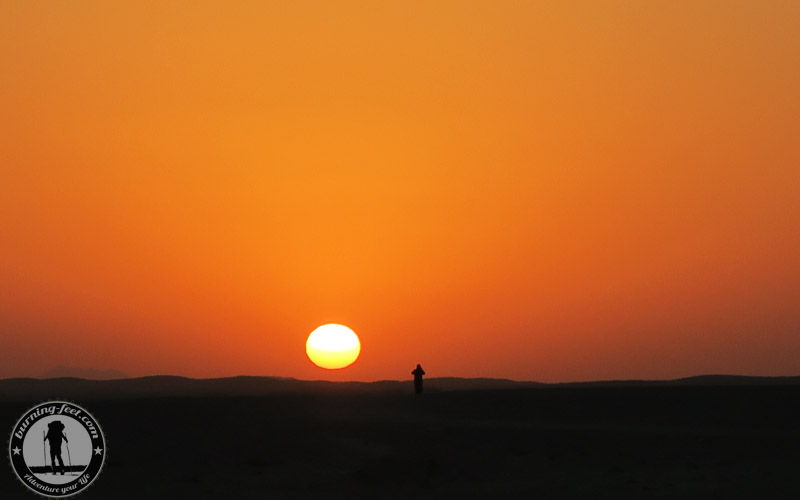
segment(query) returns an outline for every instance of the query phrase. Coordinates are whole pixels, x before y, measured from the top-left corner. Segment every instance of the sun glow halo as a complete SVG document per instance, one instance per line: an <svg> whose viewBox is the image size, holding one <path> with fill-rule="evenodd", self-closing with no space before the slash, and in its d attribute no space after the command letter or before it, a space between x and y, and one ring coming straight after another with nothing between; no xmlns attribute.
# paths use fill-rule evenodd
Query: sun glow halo
<svg viewBox="0 0 800 500"><path fill-rule="evenodd" d="M359 355L361 346L357 335L349 328L343 325L335 324L326 324L315 329L309 336L306 343L306 352L309 359L317 366L327 369L337 369L344 368L355 362Z"/></svg>

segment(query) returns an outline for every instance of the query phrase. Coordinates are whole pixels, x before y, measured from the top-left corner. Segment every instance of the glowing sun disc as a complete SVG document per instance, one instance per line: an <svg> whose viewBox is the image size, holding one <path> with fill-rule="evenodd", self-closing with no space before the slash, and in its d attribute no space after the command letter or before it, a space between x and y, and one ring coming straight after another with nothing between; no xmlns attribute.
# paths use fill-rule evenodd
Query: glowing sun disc
<svg viewBox="0 0 800 500"><path fill-rule="evenodd" d="M326 324L315 329L309 336L306 343L306 353L309 359L317 366L327 369L340 369L351 365L358 357L361 349L360 342L356 334L349 328L343 325L335 324Z"/></svg>

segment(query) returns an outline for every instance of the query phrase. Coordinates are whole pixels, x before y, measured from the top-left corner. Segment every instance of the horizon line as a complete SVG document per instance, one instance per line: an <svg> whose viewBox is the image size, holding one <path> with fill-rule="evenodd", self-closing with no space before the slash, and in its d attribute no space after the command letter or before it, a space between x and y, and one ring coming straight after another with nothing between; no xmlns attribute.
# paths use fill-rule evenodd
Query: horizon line
<svg viewBox="0 0 800 500"><path fill-rule="evenodd" d="M321 379L303 379L292 377L273 375L252 375L242 374L229 376L209 377L194 377L182 375L164 373L160 374L122 377L118 378L91 378L72 376L47 377L39 376L6 377L0 378L0 381L21 380L36 380L40 381L57 380L80 380L94 382L130 381L155 378L168 378L202 381L252 378L257 379L271 379L281 381L289 381L313 383L352 384L374 384L391 382L406 383L413 379L382 379L370 381L356 380L343 380L337 381ZM667 379L634 378L630 379L605 379L550 382L544 382L533 380L520 380L503 377L474 377L450 375L437 377L426 377L425 380L479 380L505 382L520 384L555 385L595 384L604 383L663 383L702 379L722 378L735 379L783 379L800 378L800 374L796 375L752 375L721 373L707 373Z"/></svg>

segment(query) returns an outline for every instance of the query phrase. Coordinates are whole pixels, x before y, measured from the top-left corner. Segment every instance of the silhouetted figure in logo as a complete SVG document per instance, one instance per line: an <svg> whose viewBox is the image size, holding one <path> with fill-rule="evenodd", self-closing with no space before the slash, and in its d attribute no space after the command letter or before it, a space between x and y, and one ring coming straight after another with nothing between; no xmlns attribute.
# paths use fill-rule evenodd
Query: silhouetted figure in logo
<svg viewBox="0 0 800 500"><path fill-rule="evenodd" d="M414 382L415 394L421 394L423 391L423 376L425 373L420 364L417 364L416 368L411 372L414 376Z"/></svg>
<svg viewBox="0 0 800 500"><path fill-rule="evenodd" d="M56 461L58 461L62 476L65 471L62 455L61 457L62 439L68 443L68 440L63 432L65 428L64 424L59 421L54 421L48 424L48 431L43 440L50 440L50 447L51 465L53 469L53 474L56 474Z"/></svg>

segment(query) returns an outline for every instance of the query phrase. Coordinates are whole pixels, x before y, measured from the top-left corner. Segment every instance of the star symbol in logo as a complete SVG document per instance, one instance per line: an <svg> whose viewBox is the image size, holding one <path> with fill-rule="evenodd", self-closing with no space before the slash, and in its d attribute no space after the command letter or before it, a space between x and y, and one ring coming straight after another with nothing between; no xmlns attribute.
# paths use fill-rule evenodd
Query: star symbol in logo
<svg viewBox="0 0 800 500"><path fill-rule="evenodd" d="M101 454L103 450L102 450L99 446L94 449L95 455L99 455Z"/></svg>
<svg viewBox="0 0 800 500"><path fill-rule="evenodd" d="M12 449L14 455L20 455L20 451L22 451L17 447L16 447Z"/></svg>

